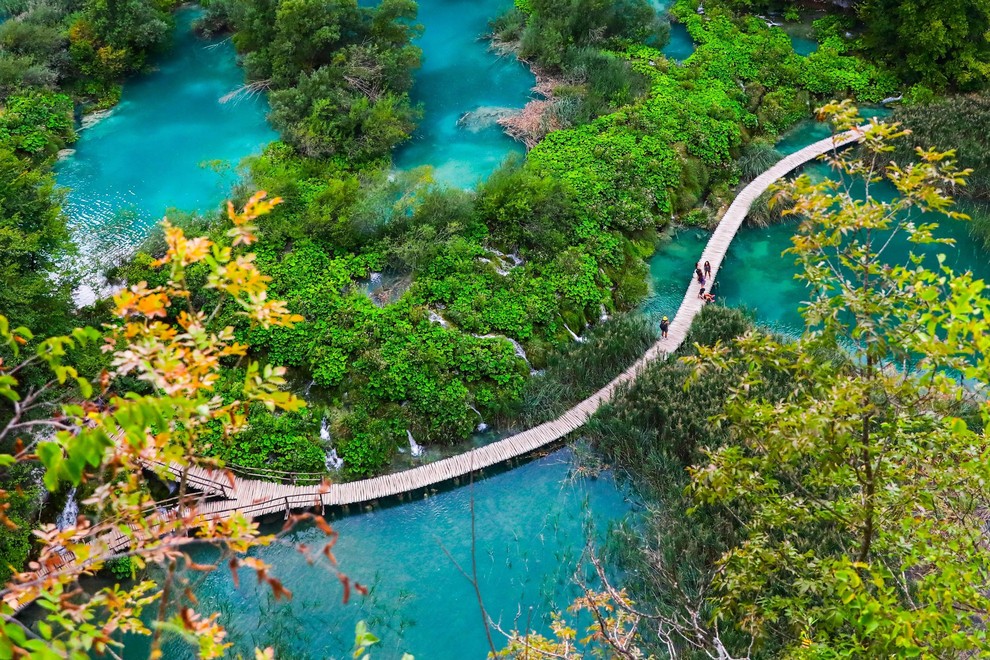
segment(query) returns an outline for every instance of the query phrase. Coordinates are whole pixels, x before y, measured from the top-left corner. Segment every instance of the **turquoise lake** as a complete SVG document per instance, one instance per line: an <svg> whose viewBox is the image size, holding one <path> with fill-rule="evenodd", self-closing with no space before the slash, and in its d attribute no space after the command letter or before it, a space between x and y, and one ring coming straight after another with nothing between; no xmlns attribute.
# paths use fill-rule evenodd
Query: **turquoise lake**
<svg viewBox="0 0 990 660"><path fill-rule="evenodd" d="M488 22L513 6L510 0L478 2L471 0L428 0L420 3L418 20L426 29L417 43L423 50L422 68L417 72L411 95L414 101L423 104L424 116L411 140L397 149L394 158L395 166L401 170L430 164L437 180L456 187L471 188L497 168L509 154L522 154L526 151L522 144L506 136L495 120L499 112L523 108L529 98L536 79L527 68L513 56L500 57L490 51L483 37L489 30Z"/></svg>
<svg viewBox="0 0 990 660"><path fill-rule="evenodd" d="M790 247L795 226L793 222L784 222L768 228L743 227L732 242L717 278L717 297L722 304L750 309L760 324L786 335L795 336L803 330L803 322L797 310L807 301L806 288L795 277L798 271L793 255L782 254ZM646 313L673 315L683 298L690 277L709 237L708 231L682 229L671 242L664 244L650 260L651 297L643 304ZM906 265L909 251L925 255L925 265L930 268L937 267L936 254L946 255L945 264L957 272L971 270L976 276L990 281L990 269L985 250L971 237L966 222L930 216L925 221L938 221L940 225L937 235L954 239L955 245L922 246L912 245L902 236L895 237L884 255L888 263ZM809 121L800 124L782 138L776 147L785 155L830 135L827 125ZM802 169L813 178L820 179L831 175L827 165L816 161ZM892 199L894 191L891 186L880 186L875 191L879 198ZM864 111L864 115L884 114L883 110ZM959 209L966 211L964 203Z"/></svg>
<svg viewBox="0 0 990 660"><path fill-rule="evenodd" d="M75 153L57 165L57 183L70 189L65 207L72 227L84 253L94 253L111 260L127 254L146 236L149 229L162 218L168 208L209 211L218 207L235 181L234 173L224 175L206 165L214 161L235 167L242 158L259 151L278 136L266 123L267 101L262 95L222 104L219 99L243 84L243 71L238 67L230 40L202 41L191 32L191 25L201 10L187 7L176 12L176 26L173 48L157 62L156 71L133 79L124 86L121 102L103 120L80 133Z"/></svg>
<svg viewBox="0 0 990 660"><path fill-rule="evenodd" d="M423 659L451 660L486 657L487 645L473 588L442 549L470 571L470 487L462 485L435 495L330 521L340 536L334 548L341 570L370 589L369 596L356 595L344 606L340 584L324 564L309 565L293 548L283 545L261 550L257 555L275 566L274 574L295 594L291 602L273 603L250 572L244 571L237 588L225 566L209 574L195 589L203 610L222 612L222 620L232 625L237 650L247 654L256 646L276 645L277 656L299 660L348 657L353 646L355 624L363 619L382 642L371 649L374 658L399 658L404 651ZM576 473L573 453L565 449L477 481L474 485L478 575L486 610L505 629L524 628L529 616L533 628L548 632L548 612L568 605L578 593L572 579L587 538L601 538L610 523L626 515L634 507L608 473L593 477ZM286 540L320 549L327 539L311 526L300 526ZM136 660L147 658L147 638L135 638L127 643L125 657ZM168 660L192 658L186 647L173 639L164 650ZM193 554L198 562L215 560L214 552L204 548ZM498 648L504 647L504 638L492 631Z"/></svg>

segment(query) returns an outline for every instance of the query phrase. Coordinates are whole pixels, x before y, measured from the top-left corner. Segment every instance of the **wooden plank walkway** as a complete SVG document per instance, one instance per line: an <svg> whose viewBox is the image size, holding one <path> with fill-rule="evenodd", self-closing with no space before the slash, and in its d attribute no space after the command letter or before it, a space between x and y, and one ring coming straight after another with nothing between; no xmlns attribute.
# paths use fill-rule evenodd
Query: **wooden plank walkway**
<svg viewBox="0 0 990 660"><path fill-rule="evenodd" d="M204 513L222 514L237 510L255 516L314 506L335 506L361 503L430 487L527 454L565 437L579 428L622 385L629 382L651 362L677 349L683 342L693 320L705 303L698 297L700 286L690 272L691 281L681 304L671 322L667 339L658 341L636 362L604 387L556 419L504 439L459 455L397 473L354 482L330 485L326 491L320 486L299 486L236 478L232 486L218 482L219 486L230 491L227 498L206 503L203 508ZM754 201L775 182L802 165L828 152L860 140L866 125L855 130L819 141L785 157L750 183L737 195L710 238L699 262L711 262L713 281L731 244Z"/></svg>
<svg viewBox="0 0 990 660"><path fill-rule="evenodd" d="M682 302L670 324L668 338L659 340L632 365L604 387L556 419L504 439L462 454L401 472L343 484L299 486L238 477L222 471L213 472L194 467L187 478L189 485L204 494L196 509L207 516L226 517L236 511L254 517L309 508L358 504L430 487L530 453L537 449L562 439L582 426L619 387L631 381L652 362L676 350L684 341L692 322L705 303L698 297L700 286L691 272L690 283ZM754 201L776 181L802 165L828 152L861 140L865 125L844 134L824 139L785 157L750 183L737 195L710 238L699 262L711 262L713 282L730 245ZM100 539L114 548L127 543L127 537L117 531L113 539ZM171 466L166 470L178 479L179 474ZM26 605L8 601L16 610Z"/></svg>

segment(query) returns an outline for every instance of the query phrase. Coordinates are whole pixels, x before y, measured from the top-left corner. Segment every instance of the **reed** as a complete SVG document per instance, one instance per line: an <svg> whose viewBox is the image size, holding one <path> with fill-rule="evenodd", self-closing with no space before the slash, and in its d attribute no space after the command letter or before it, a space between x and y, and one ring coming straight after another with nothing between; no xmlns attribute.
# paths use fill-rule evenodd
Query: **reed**
<svg viewBox="0 0 990 660"><path fill-rule="evenodd" d="M638 312L617 316L587 333L583 342L570 344L563 352L551 357L544 373L530 379L524 392L519 418L526 428L557 417L574 404L590 395L606 384L639 358L658 339L658 329L652 321Z"/></svg>

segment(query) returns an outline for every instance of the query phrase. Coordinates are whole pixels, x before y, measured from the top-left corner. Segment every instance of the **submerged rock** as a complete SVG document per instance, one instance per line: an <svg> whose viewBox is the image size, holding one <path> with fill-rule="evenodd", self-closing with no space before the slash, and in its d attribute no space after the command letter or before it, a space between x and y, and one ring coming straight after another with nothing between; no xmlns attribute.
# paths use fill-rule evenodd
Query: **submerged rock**
<svg viewBox="0 0 990 660"><path fill-rule="evenodd" d="M476 132L492 126L498 125L500 120L520 111L513 108L497 106L483 106L465 113L457 120L457 126L472 132Z"/></svg>

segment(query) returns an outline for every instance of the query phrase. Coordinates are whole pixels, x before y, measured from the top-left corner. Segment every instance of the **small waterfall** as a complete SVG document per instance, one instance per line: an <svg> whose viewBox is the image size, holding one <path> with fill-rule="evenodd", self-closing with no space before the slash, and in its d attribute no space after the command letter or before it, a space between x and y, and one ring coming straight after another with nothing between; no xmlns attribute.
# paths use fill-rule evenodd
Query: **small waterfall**
<svg viewBox="0 0 990 660"><path fill-rule="evenodd" d="M79 513L79 504L76 498L77 488L73 486L70 490L64 507L56 519L56 526L61 531L76 526Z"/></svg>
<svg viewBox="0 0 990 660"><path fill-rule="evenodd" d="M180 482L176 480L177 481L167 481L166 486L170 495L175 495L179 488Z"/></svg>
<svg viewBox="0 0 990 660"><path fill-rule="evenodd" d="M344 461L341 457L339 457L335 448L331 447L327 452L325 458L325 466L328 471L338 471L343 467Z"/></svg>
<svg viewBox="0 0 990 660"><path fill-rule="evenodd" d="M371 272L369 275L369 281L372 285L376 285L380 283L382 279L382 273L378 272Z"/></svg>
<svg viewBox="0 0 990 660"><path fill-rule="evenodd" d="M479 416L480 421L476 428L476 432L481 433L485 431L490 427L485 423L482 415L473 405L469 404L469 408L475 412Z"/></svg>
<svg viewBox="0 0 990 660"><path fill-rule="evenodd" d="M605 307L602 303L600 306L600 314L599 321L603 323L608 321L610 317L609 316Z"/></svg>
<svg viewBox="0 0 990 660"><path fill-rule="evenodd" d="M515 354L518 357L522 358L530 368L531 374L533 370L525 350L519 342L511 338L504 335L490 334L486 334L484 335L471 335L477 338L488 338L505 340L509 342L513 345Z"/></svg>
<svg viewBox="0 0 990 660"><path fill-rule="evenodd" d="M411 456L416 457L420 457L423 452L423 448L415 440L410 430L407 428L407 434Z"/></svg>
<svg viewBox="0 0 990 660"><path fill-rule="evenodd" d="M325 466L328 471L338 471L342 468L344 461L338 454L336 448L330 445L331 436L328 418L324 416L321 422L320 435L321 440L328 445L325 457Z"/></svg>
<svg viewBox="0 0 990 660"><path fill-rule="evenodd" d="M524 260L515 253L506 254L492 248L487 248L488 252L498 257L501 264L495 268L498 275L507 276L511 270L523 264ZM488 259L480 258L483 262L488 263Z"/></svg>
<svg viewBox="0 0 990 660"><path fill-rule="evenodd" d="M564 326L568 333L572 336L573 340L579 343L583 343L586 341L585 338L579 336L574 333L564 321Z"/></svg>
<svg viewBox="0 0 990 660"><path fill-rule="evenodd" d="M437 323L445 328L448 327L448 322L439 314L433 310L429 310L429 318L430 322Z"/></svg>
<svg viewBox="0 0 990 660"><path fill-rule="evenodd" d="M311 380L306 386L304 389L303 393L305 398L309 398L310 392L312 388L315 383L315 380Z"/></svg>

